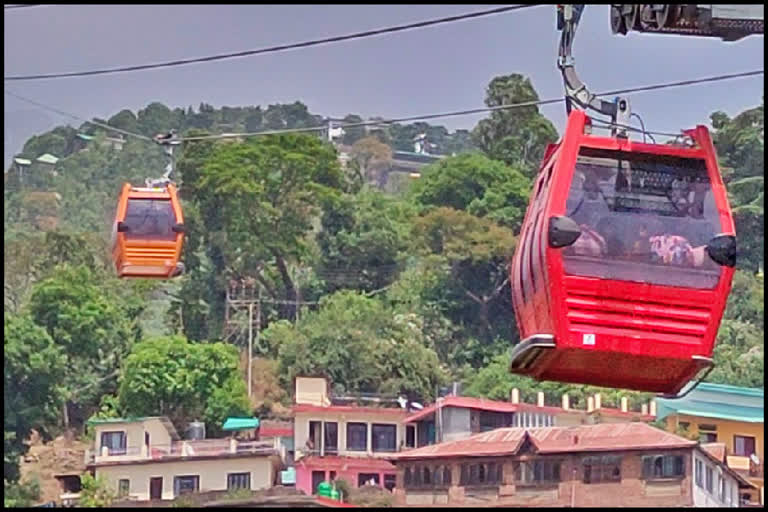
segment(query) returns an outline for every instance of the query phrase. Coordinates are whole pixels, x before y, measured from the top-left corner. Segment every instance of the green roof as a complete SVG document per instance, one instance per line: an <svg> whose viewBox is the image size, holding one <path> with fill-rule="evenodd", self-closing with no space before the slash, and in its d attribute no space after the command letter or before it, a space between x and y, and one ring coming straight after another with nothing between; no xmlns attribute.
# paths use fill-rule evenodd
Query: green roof
<svg viewBox="0 0 768 512"><path fill-rule="evenodd" d="M53 155L46 153L37 158L37 161L48 164L55 164L58 162L59 158L58 158Z"/></svg>
<svg viewBox="0 0 768 512"><path fill-rule="evenodd" d="M153 416L148 417L138 417L116 418L94 418L87 421L88 424L99 424L122 423L138 422L152 419L157 419L161 420L165 417Z"/></svg>
<svg viewBox="0 0 768 512"><path fill-rule="evenodd" d="M94 139L94 137L86 134L80 133L78 133L77 136L79 138L86 141L89 141Z"/></svg>
<svg viewBox="0 0 768 512"><path fill-rule="evenodd" d="M764 390L761 388L749 388L720 384L706 383L702 383L695 389L702 391L744 395L745 396L764 397Z"/></svg>
<svg viewBox="0 0 768 512"><path fill-rule="evenodd" d="M223 430L228 431L246 430L251 429L255 429L259 427L259 418L241 418L229 417L225 422L223 426Z"/></svg>
<svg viewBox="0 0 768 512"><path fill-rule="evenodd" d="M687 396L679 399L667 399L657 398L658 412L657 417L661 419L672 414L737 421L751 423L764 423L764 390L759 388L747 388L720 384L702 383Z"/></svg>
<svg viewBox="0 0 768 512"><path fill-rule="evenodd" d="M30 160L22 158L16 157L18 158L14 158L14 160L17 164L22 165L31 165L32 162Z"/></svg>

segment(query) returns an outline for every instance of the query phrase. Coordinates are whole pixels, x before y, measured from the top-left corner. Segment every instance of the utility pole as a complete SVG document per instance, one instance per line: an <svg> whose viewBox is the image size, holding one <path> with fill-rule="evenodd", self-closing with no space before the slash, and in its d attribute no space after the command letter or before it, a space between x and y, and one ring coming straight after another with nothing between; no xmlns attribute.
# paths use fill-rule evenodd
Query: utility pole
<svg viewBox="0 0 768 512"><path fill-rule="evenodd" d="M252 395L252 355L253 349L252 345L253 337L253 301L248 304L249 317L248 326L248 369L247 373L248 377L248 396L251 397Z"/></svg>

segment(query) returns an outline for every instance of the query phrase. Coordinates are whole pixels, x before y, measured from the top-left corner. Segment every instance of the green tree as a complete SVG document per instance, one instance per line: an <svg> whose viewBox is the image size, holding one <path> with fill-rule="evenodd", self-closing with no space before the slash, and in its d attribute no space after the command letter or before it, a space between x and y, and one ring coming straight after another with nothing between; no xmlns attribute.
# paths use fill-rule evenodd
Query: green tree
<svg viewBox="0 0 768 512"><path fill-rule="evenodd" d="M425 337L416 315L396 314L381 301L348 291L341 291L322 299L319 310L303 316L296 326L284 321L271 324L264 334L271 350L277 353L283 385L289 387L296 376L309 375L324 375L346 392L364 392L405 393L432 399L437 387L447 378L435 352L425 346Z"/></svg>
<svg viewBox="0 0 768 512"><path fill-rule="evenodd" d="M4 479L9 482L16 482L19 477L19 457L27 451L28 447L24 442L33 428L45 435L55 421L57 410L62 401L61 385L67 373L66 360L62 349L56 345L47 332L36 324L27 316L21 316L4 313Z"/></svg>
<svg viewBox="0 0 768 512"><path fill-rule="evenodd" d="M40 485L39 480L35 479L29 482L16 482L12 483L4 479L4 508L31 507L40 499Z"/></svg>
<svg viewBox="0 0 768 512"><path fill-rule="evenodd" d="M711 119L714 130L713 141L718 153L721 169L729 194L739 240L739 267L756 271L764 262L764 105L762 101L760 106L744 111L732 119L722 112L713 112Z"/></svg>
<svg viewBox="0 0 768 512"><path fill-rule="evenodd" d="M85 508L103 508L111 506L116 498L116 494L107 481L102 475L96 478L86 471L81 477L81 489L79 501L79 506Z"/></svg>
<svg viewBox="0 0 768 512"><path fill-rule="evenodd" d="M221 433L221 427L228 416L242 416L250 414L251 410L244 381L239 369L237 348L221 342L199 344L190 342L179 336L148 339L136 344L124 361L118 393L119 406L121 414L130 416L167 415L178 429L182 429L186 423L195 419L201 419L206 422L207 431L214 435Z"/></svg>
<svg viewBox="0 0 768 512"><path fill-rule="evenodd" d="M302 135L282 135L251 139L246 143L216 144L196 177L185 173L185 182L190 184L191 199L197 204L208 235L208 243L216 247L208 252L218 274L256 276L271 297L296 301L297 295L290 265L299 265L310 256L305 238L310 233L323 201L339 193L343 187L341 171L333 148L314 137ZM285 309L286 316L294 317L296 308Z"/></svg>
<svg viewBox="0 0 768 512"><path fill-rule="evenodd" d="M437 271L439 277L430 287L422 292L422 297L429 302L440 304L440 309L456 325L462 326L466 344L460 347L463 353L459 359L476 367L486 361L489 356L510 346L518 338L510 319L512 308L508 274L508 263L517 242L512 231L490 220L476 217L466 212L447 208L437 208L414 222L414 248L422 257L422 264Z"/></svg>
<svg viewBox="0 0 768 512"><path fill-rule="evenodd" d="M458 210L464 210L478 217L486 217L508 227L516 230L521 223L527 206L530 189L530 181L520 171L501 162L491 160L482 154L468 153L447 158L423 168L421 178L409 191L414 201L423 206L449 207Z"/></svg>
<svg viewBox="0 0 768 512"><path fill-rule="evenodd" d="M519 166L527 176L532 176L536 171L546 148L547 144L556 142L558 135L552 123L541 114L537 106L527 106L511 109L494 111L488 118L480 121L473 131L473 138L476 145L492 159L500 160L510 165ZM519 74L511 74L496 77L490 82L486 92L485 105L491 107L539 101L539 97L529 79Z"/></svg>
<svg viewBox="0 0 768 512"><path fill-rule="evenodd" d="M365 190L355 195L343 195L326 205L322 218L322 229L317 236L317 242L320 249L320 261L314 270L326 283L326 290L331 293L342 288L371 291L383 288L393 282L402 264L402 257L408 246L409 222L414 213L413 208L407 203L392 199L377 191Z"/></svg>
<svg viewBox="0 0 768 512"><path fill-rule="evenodd" d="M101 395L115 390L117 371L121 361L135 339L141 336L138 320L142 307L136 297L130 297L127 291L113 283L105 284L104 275L83 266L73 266L66 264L56 268L49 277L36 284L29 300L28 309L34 322L44 328L55 344L64 351L69 376L62 384L69 403L91 408L95 407ZM68 423L69 419L66 415L64 421Z"/></svg>

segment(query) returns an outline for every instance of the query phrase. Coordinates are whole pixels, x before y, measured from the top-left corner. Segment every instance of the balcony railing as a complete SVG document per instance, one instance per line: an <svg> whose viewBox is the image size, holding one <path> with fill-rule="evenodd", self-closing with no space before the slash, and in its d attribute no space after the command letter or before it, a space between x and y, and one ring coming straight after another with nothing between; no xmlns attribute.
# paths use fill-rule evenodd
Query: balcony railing
<svg viewBox="0 0 768 512"><path fill-rule="evenodd" d="M727 458L727 463L728 467L743 474L744 476L748 476L754 478L764 478L764 466L763 461L756 462L750 457L745 456L729 455Z"/></svg>
<svg viewBox="0 0 768 512"><path fill-rule="evenodd" d="M85 465L104 462L117 462L141 460L157 460L171 458L229 455L234 454L266 454L276 453L276 443L272 441L258 441L240 442L228 439L211 439L209 440L191 440L174 442L170 444L160 445L153 445L129 446L124 449L114 450L104 449L100 451L87 450L85 454Z"/></svg>

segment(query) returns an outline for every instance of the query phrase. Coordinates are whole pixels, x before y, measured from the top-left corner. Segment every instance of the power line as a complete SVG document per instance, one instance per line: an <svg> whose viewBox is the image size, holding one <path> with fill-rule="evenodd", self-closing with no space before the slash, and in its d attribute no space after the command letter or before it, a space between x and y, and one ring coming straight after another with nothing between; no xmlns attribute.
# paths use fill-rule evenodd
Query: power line
<svg viewBox="0 0 768 512"><path fill-rule="evenodd" d="M366 121L354 123L334 124L333 128L344 128L385 125L413 121L421 121L440 118L461 116L535 106L549 105L564 102L563 98L532 101L519 103L441 113L419 115L375 121ZM655 90L677 87L689 86L698 84L742 78L764 74L764 69L745 72L720 75L709 77L620 89L596 94L596 96L609 96L624 95ZM183 137L181 141L209 140L216 139L235 138L264 135L275 135L291 133L311 132L325 130L329 127L325 124L320 126L302 128L270 130L255 132L223 134L187 137ZM657 133L663 135L667 134Z"/></svg>
<svg viewBox="0 0 768 512"><path fill-rule="evenodd" d="M440 113L428 114L374 121L367 121L334 125L334 128L345 128L371 126L378 126L411 121L421 121L440 118L461 116L535 106L549 105L564 102L563 98L550 99L534 101ZM612 96L694 85L755 76L764 74L764 70L754 70L745 72L719 75L709 77L620 89L596 94L596 96ZM260 136L323 131L328 128L327 123L319 126L302 128L271 130L253 132L184 137L180 139L182 142ZM23 101L65 116L147 141L155 142L149 137L113 127L107 124L89 120L21 96L6 89L5 93ZM646 133L671 136L680 135L660 132L647 131Z"/></svg>
<svg viewBox="0 0 768 512"><path fill-rule="evenodd" d="M11 5L4 5L4 9L14 9L21 8L36 7L43 6L43 4L15 4Z"/></svg>
<svg viewBox="0 0 768 512"><path fill-rule="evenodd" d="M61 110L35 101L17 94L4 88L5 93L20 100L39 107L79 121L87 123L126 135L147 141L154 142L152 138L139 134L134 133L114 127L105 123L89 120Z"/></svg>
<svg viewBox="0 0 768 512"><path fill-rule="evenodd" d="M257 49L193 58L175 60L157 63L109 68L95 70L29 75L5 76L4 81L38 80L111 74L179 66L191 64L272 53L288 50L358 39L449 23L498 14L526 8L539 6L543 4L520 4L433 19L342 35Z"/></svg>

